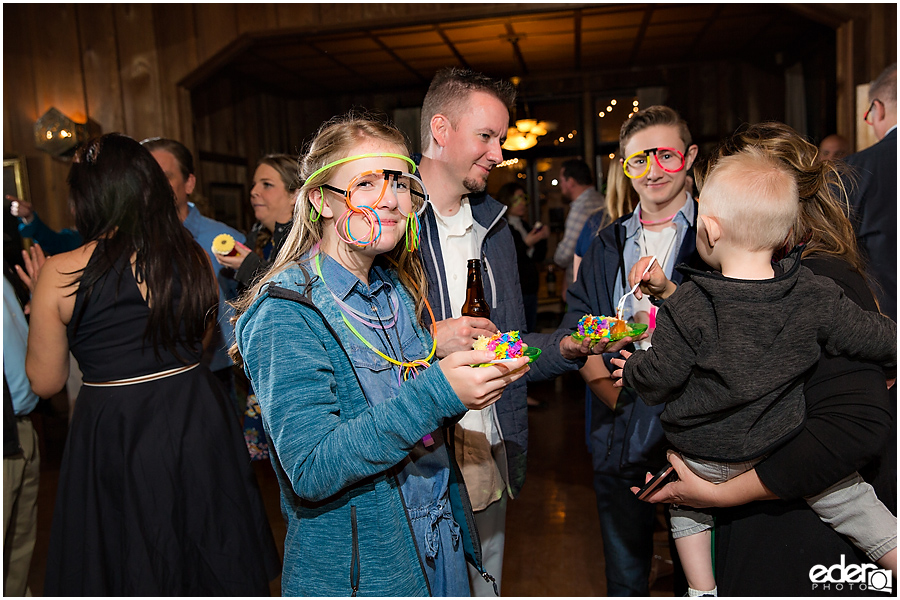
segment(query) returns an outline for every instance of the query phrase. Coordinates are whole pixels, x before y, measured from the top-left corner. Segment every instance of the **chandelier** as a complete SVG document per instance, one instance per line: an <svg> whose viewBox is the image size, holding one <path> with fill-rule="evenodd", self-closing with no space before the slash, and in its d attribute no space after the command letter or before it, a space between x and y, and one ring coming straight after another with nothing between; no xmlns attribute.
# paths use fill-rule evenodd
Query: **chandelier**
<svg viewBox="0 0 900 600"><path fill-rule="evenodd" d="M521 119L516 121L514 126L508 129L507 139L502 147L504 150L515 151L525 150L534 147L537 143L539 138L556 129L557 124L549 121L538 121L535 119Z"/></svg>

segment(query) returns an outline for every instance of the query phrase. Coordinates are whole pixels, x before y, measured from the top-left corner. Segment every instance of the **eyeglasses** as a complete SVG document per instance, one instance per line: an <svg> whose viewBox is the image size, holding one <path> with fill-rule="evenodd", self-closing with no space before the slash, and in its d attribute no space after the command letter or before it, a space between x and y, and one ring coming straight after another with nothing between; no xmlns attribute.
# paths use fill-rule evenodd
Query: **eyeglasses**
<svg viewBox="0 0 900 600"><path fill-rule="evenodd" d="M869 107L865 113L863 117L864 122L870 125L874 125L873 121L869 120L870 115L875 106L875 102L882 102L877 99L873 99Z"/></svg>
<svg viewBox="0 0 900 600"><path fill-rule="evenodd" d="M623 163L623 169L626 176L632 179L638 179L643 177L650 171L650 164L649 155L653 154L656 162L661 169L668 173L673 173L681 171L685 165L685 158L683 153L673 148L658 147L637 152L629 156Z"/></svg>
<svg viewBox="0 0 900 600"><path fill-rule="evenodd" d="M419 215L424 211L428 198L424 185L421 179L415 175L394 170L380 169L362 173L353 178L345 190L326 184L321 187L342 195L350 207L358 209L363 207L375 210L379 206L389 188L396 199L399 211L405 216L412 214Z"/></svg>

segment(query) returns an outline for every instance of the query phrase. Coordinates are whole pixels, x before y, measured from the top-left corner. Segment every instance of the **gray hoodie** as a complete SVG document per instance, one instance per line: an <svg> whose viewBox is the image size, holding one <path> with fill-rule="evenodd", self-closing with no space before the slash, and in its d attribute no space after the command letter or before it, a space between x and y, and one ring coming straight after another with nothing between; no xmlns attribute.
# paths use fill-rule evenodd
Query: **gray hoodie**
<svg viewBox="0 0 900 600"><path fill-rule="evenodd" d="M823 351L875 362L892 371L896 366L896 323L886 316L865 311L847 298L836 284L800 265L798 252L778 263L782 274L767 280L736 280L717 273L680 268L690 278L661 306L650 350L637 352L625 363L624 382L636 390L648 405L667 403L660 418L668 439L682 452L700 458L725 462L747 460L764 455L798 430L806 419L802 385Z"/></svg>

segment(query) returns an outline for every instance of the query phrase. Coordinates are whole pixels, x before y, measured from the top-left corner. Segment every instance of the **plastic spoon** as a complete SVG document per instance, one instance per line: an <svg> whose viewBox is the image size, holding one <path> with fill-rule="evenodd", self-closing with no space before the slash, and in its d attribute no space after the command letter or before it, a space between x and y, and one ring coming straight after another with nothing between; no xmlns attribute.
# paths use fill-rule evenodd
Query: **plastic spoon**
<svg viewBox="0 0 900 600"><path fill-rule="evenodd" d="M622 296L617 305L616 312L616 319L623 320L624 304L628 296L633 295L639 286L644 275L648 273L653 263L657 260L655 256L652 256L651 259L641 275L638 281L631 289L631 290Z"/></svg>

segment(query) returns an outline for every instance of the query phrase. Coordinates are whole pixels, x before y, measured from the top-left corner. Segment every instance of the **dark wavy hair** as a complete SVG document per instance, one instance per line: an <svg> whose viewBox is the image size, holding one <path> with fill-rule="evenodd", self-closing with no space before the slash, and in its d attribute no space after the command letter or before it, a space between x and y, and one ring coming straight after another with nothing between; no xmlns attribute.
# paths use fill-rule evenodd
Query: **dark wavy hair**
<svg viewBox="0 0 900 600"><path fill-rule="evenodd" d="M799 244L804 244L803 257L823 253L841 258L850 264L860 273L864 273L864 262L861 256L850 217L851 211L844 179L847 175L846 165L841 161L816 161L818 148L789 126L780 122L770 121L756 124L743 124L717 147L695 171L695 181L701 197L705 180L720 159L742 152L749 147L758 148L787 167L797 182L800 201L800 213L786 245L787 251Z"/></svg>
<svg viewBox="0 0 900 600"><path fill-rule="evenodd" d="M85 300L74 324L77 329L96 285L123 258L133 258L136 281L146 284L150 312L144 335L158 356L160 346L178 356L180 342L191 348L201 342L209 325L215 322L218 302L217 285L207 256L177 217L174 193L165 175L149 150L130 137L116 132L89 140L76 151L68 178L70 198L74 205L77 228L86 242L101 241L88 264L70 284L86 290ZM181 294L175 306L176 283L180 283Z"/></svg>

